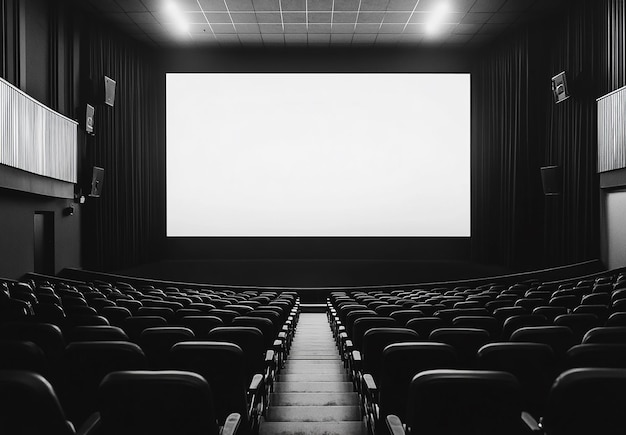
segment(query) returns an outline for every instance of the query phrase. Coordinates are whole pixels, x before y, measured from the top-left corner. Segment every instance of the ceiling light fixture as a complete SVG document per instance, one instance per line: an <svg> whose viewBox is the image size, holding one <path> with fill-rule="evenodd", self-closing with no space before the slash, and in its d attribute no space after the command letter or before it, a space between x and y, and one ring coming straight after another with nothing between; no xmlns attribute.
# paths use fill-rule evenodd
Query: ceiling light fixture
<svg viewBox="0 0 626 435"><path fill-rule="evenodd" d="M176 3L172 1L167 1L165 5L165 11L169 16L172 20L173 27L177 33L184 34L189 33L189 25L186 20L183 14Z"/></svg>
<svg viewBox="0 0 626 435"><path fill-rule="evenodd" d="M426 24L426 33L432 36L436 35L440 32L442 24L449 11L449 6L447 2L442 2L434 9L429 18Z"/></svg>

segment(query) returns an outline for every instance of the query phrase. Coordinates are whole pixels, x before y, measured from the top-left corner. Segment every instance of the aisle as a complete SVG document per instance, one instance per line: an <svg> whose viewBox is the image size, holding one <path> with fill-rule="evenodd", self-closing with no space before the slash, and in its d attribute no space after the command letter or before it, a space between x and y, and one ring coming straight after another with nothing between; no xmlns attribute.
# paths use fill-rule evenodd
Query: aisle
<svg viewBox="0 0 626 435"><path fill-rule="evenodd" d="M340 359L325 313L301 313L289 356L281 373L280 381L276 383L269 410L260 429L260 435L285 435L289 434L306 435L366 435L367 431L360 414L358 395L355 393Z"/></svg>

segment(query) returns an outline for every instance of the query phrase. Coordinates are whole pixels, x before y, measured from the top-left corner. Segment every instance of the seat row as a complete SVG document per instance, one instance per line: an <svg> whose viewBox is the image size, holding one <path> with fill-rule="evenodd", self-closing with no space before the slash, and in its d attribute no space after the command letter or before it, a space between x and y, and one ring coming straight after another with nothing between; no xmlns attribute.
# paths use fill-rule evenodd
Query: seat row
<svg viewBox="0 0 626 435"><path fill-rule="evenodd" d="M392 414L406 420L411 410L412 380L419 373L430 370L451 369L453 373L438 373L445 378L456 379L470 377L461 384L491 376L488 372L507 374L515 380L516 397L523 406L525 420L531 424L546 415L549 392L558 374L571 367L617 367L618 372L626 369L626 327L593 327L602 324L594 313L574 313L566 309L550 323L547 317L536 314L519 314L519 309L525 310L522 303L486 308L485 305L503 295L509 300L508 292L524 298L529 291L527 283L507 288L457 289L451 294L428 295L428 300L408 302L403 294L355 292L351 294L334 292L327 302L329 319L345 364L361 397L362 406L372 433L387 432L386 417ZM450 304L446 297L457 297L460 293L466 297L481 296L483 306ZM617 322L625 314L618 311L607 318ZM516 423L522 431L528 430L528 424L519 425L521 413L517 413ZM613 293L621 291L604 280L596 285L610 285ZM419 289L413 297L424 298ZM476 433L490 433L483 428ZM444 431L432 433L461 433ZM390 309L381 313L379 308ZM397 429L397 424L388 426Z"/></svg>
<svg viewBox="0 0 626 435"><path fill-rule="evenodd" d="M216 410L220 424L225 424L229 415L234 412L239 413L240 433L257 433L261 416L269 404L269 397L289 347L299 314L299 300L294 293L256 295L251 292L237 302L260 302L236 307L235 316L220 317L213 312L219 308L208 308L206 312L187 313L171 323L163 317L142 313L141 309L172 309L167 307L137 307L136 314L108 320L106 311L120 306L103 305L98 314L78 317L104 318L106 322L65 322L59 326L48 323L41 323L36 315L23 314L20 321L0 322L0 345L5 351L0 359L0 369L26 369L44 376L53 385L71 421L81 426L98 407L97 394L101 382L109 373L132 370L181 370L200 374L209 384L215 396ZM66 308L64 295L71 291L71 298L83 299L89 309L92 301L78 290L63 287L53 290L60 297L61 307ZM159 293L161 298L165 293L152 288L149 293ZM148 300L170 302L164 298ZM120 290L111 290L110 295Z"/></svg>

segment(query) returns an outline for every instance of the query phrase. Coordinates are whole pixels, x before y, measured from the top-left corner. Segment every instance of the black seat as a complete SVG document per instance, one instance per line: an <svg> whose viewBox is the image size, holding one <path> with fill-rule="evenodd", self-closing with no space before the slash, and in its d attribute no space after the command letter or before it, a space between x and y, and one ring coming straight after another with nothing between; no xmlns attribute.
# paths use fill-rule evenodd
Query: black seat
<svg viewBox="0 0 626 435"><path fill-rule="evenodd" d="M605 343L626 344L626 327L598 327L592 329L587 332L583 338L582 343Z"/></svg>
<svg viewBox="0 0 626 435"><path fill-rule="evenodd" d="M591 434L614 435L623 435L626 422L624 411L626 404L626 370L605 368L579 368L569 370L561 374L554 383L550 392L546 413L543 418L542 423L546 435L587 435Z"/></svg>
<svg viewBox="0 0 626 435"><path fill-rule="evenodd" d="M66 345L64 337L59 327L51 324L43 323L10 322L0 325L0 339L28 341L35 343L43 351L47 361L50 372L48 379L54 385L56 385L63 355Z"/></svg>
<svg viewBox="0 0 626 435"><path fill-rule="evenodd" d="M458 360L454 347L441 343L411 342L390 344L384 348L381 363L381 369L379 378L376 382L370 374L364 375L362 390L363 391L366 417L366 421L371 431L375 433L384 433L384 422L387 415L395 415L402 419L406 417L407 400L410 383L414 376L423 371L440 368L458 368Z"/></svg>
<svg viewBox="0 0 626 435"><path fill-rule="evenodd" d="M171 368L170 357L170 349L177 343L185 341L191 341L195 339L193 331L184 327L175 327L169 326L167 327L157 327L147 328L142 332L139 340L139 344L143 351L146 357L148 367L155 369L167 369Z"/></svg>
<svg viewBox="0 0 626 435"><path fill-rule="evenodd" d="M544 317L536 314L530 315L527 314L523 315L515 315L508 318L504 321L502 330L501 339L504 341L508 341L513 333L518 329L523 327L538 326L545 326L549 325L548 320Z"/></svg>
<svg viewBox="0 0 626 435"><path fill-rule="evenodd" d="M414 434L427 435L518 435L529 432L521 419L522 409L520 397L520 386L514 376L507 372L489 371L442 370L425 371L415 376L410 384L406 421L406 425ZM400 419L388 417L388 422L395 423ZM392 423L392 427L398 427Z"/></svg>
<svg viewBox="0 0 626 435"><path fill-rule="evenodd" d="M163 317L155 316L135 316L124 319L123 324L123 329L131 340L136 343L138 343L143 330L152 327L167 326L167 321Z"/></svg>
<svg viewBox="0 0 626 435"><path fill-rule="evenodd" d="M99 325L97 326L78 326L72 329L67 335L69 342L86 341L128 341L129 339L126 333L121 328L114 326Z"/></svg>
<svg viewBox="0 0 626 435"><path fill-rule="evenodd" d="M49 376L49 369L45 355L39 346L34 343L29 341L11 340L3 340L0 340L0 370L23 370L35 372L45 377Z"/></svg>
<svg viewBox="0 0 626 435"><path fill-rule="evenodd" d="M97 342L80 342L70 343L66 349L64 359L64 370L65 374L64 387L62 393L63 403L72 422L81 425L97 408L95 400L98 387L103 378L109 373L122 370L136 370L145 368L145 357L141 349L134 343L122 341L101 341Z"/></svg>
<svg viewBox="0 0 626 435"><path fill-rule="evenodd" d="M375 381L378 381L381 368L382 357L384 348L389 345L394 343L409 342L415 342L419 341L419 337L416 332L408 328L390 327L376 327L368 330L363 337L362 351L354 350L350 364L353 380L360 390L364 373L371 375Z"/></svg>
<svg viewBox="0 0 626 435"><path fill-rule="evenodd" d="M460 368L474 368L477 351L491 340L488 332L482 329L454 327L451 328L440 328L433 331L429 337L429 341L448 344L454 348L458 356Z"/></svg>
<svg viewBox="0 0 626 435"><path fill-rule="evenodd" d="M186 316L181 319L179 323L183 326L188 328L192 330L198 339L205 338L212 329L219 326L224 326L224 322L220 318L216 316L206 315L197 315L192 316Z"/></svg>
<svg viewBox="0 0 626 435"><path fill-rule="evenodd" d="M515 376L521 385L524 408L536 418L542 417L545 406L545 400L552 384L557 374L557 362L551 347L546 344L538 343L523 343L502 342L487 344L480 349L477 354L478 369L482 369L508 372Z"/></svg>
<svg viewBox="0 0 626 435"><path fill-rule="evenodd" d="M592 343L587 343L574 346L567 351L565 363L566 368L582 368L586 367L609 368L615 368L626 369L626 343L622 344Z"/></svg>
<svg viewBox="0 0 626 435"><path fill-rule="evenodd" d="M406 323L406 328L410 329L416 332L423 340L427 339L432 331L439 328L450 326L442 318L433 316L429 316L425 317L417 318L411 320Z"/></svg>
<svg viewBox="0 0 626 435"><path fill-rule="evenodd" d="M489 334L491 339L495 340L500 336L501 330L501 326L495 317L489 316L460 316L453 319L452 324L453 327L461 327L474 328L486 330Z"/></svg>
<svg viewBox="0 0 626 435"><path fill-rule="evenodd" d="M554 325L559 326L564 326L570 328L574 335L575 343L581 343L584 336L588 331L595 327L599 327L603 324L595 314L587 313L574 313L570 314L561 315L555 318Z"/></svg>
<svg viewBox="0 0 626 435"><path fill-rule="evenodd" d="M263 374L265 384L270 392L273 387L273 382L276 377L277 363L277 358L272 350L265 349L262 332L258 328L243 326L225 326L215 328L208 333L207 338L208 340L233 343L239 346L243 350L245 357L247 378L246 380L249 385L255 374Z"/></svg>
<svg viewBox="0 0 626 435"><path fill-rule="evenodd" d="M109 374L104 379L98 393L99 413L97 422L94 426L93 434L112 435L135 435L140 434L163 435L181 434L192 435L231 435L237 432L241 416L236 414L230 415L222 431L218 428L213 396L209 385L203 377L195 373L175 371L124 371Z"/></svg>
<svg viewBox="0 0 626 435"><path fill-rule="evenodd" d="M131 311L128 308L115 306L108 306L101 309L101 315L108 319L109 323L114 326L122 327L125 319L131 317L132 315Z"/></svg>
<svg viewBox="0 0 626 435"><path fill-rule="evenodd" d="M242 421L241 433L257 433L260 422L260 418L265 406L264 400L265 394L262 374L255 375L250 383L248 382L244 354L240 347L232 343L214 342L204 341L206 342L185 342L174 345L171 351L172 363L176 369L194 372L202 376L209 384L217 400L215 406L218 421L222 426L229 414L235 412L241 415Z"/></svg>
<svg viewBox="0 0 626 435"><path fill-rule="evenodd" d="M414 309L402 309L402 310L391 312L393 313L389 316L397 322L400 327L406 327L407 322L415 318L424 317L424 313L418 310Z"/></svg>
<svg viewBox="0 0 626 435"><path fill-rule="evenodd" d="M524 327L517 330L511 335L511 342L524 342L543 343L549 345L553 350L558 362L562 362L568 349L577 343L574 335L570 329L564 326L534 326L530 327Z"/></svg>
<svg viewBox="0 0 626 435"><path fill-rule="evenodd" d="M72 424L68 421L56 395L50 383L40 375L29 371L0 370L0 433L8 435L73 435L75 432Z"/></svg>

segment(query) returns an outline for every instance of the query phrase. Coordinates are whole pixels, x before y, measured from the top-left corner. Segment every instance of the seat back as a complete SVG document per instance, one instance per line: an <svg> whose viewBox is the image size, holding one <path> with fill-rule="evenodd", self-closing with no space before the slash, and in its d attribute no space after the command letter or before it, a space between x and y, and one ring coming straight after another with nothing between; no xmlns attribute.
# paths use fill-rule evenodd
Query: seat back
<svg viewBox="0 0 626 435"><path fill-rule="evenodd" d="M154 369L166 369L170 368L170 350L176 343L194 340L195 337L193 331L184 327L154 327L145 329L141 334L139 341L139 345L145 354L148 366Z"/></svg>
<svg viewBox="0 0 626 435"><path fill-rule="evenodd" d="M429 337L429 341L444 343L450 345L456 350L461 367L466 368L474 368L477 351L484 345L488 343L490 339L489 333L483 329L469 328L454 327L450 328L440 328L433 331Z"/></svg>
<svg viewBox="0 0 626 435"><path fill-rule="evenodd" d="M209 383L215 397L220 399L215 402L215 409L219 424L222 425L230 413L236 412L242 415L242 427L248 427L246 391L248 387L245 358L244 354L240 347L231 343L207 341L200 342L191 341L175 344L171 350L171 361L175 369L189 371L199 374Z"/></svg>
<svg viewBox="0 0 626 435"><path fill-rule="evenodd" d="M67 335L69 342L86 341L128 341L129 339L126 333L121 328L114 326L98 325L96 326L78 326L72 329Z"/></svg>
<svg viewBox="0 0 626 435"><path fill-rule="evenodd" d="M521 413L520 387L518 381L510 373L494 371L446 370L442 369L421 372L412 379L409 392L406 424L412 429L412 433L423 435L522 435L523 431L523 424L520 417Z"/></svg>
<svg viewBox="0 0 626 435"><path fill-rule="evenodd" d="M586 435L591 434L614 435L623 434L626 423L624 412L626 408L626 371L622 369L598 368L579 368L566 371L559 376L554 383L549 395L547 409L542 421L543 427L547 435Z"/></svg>
<svg viewBox="0 0 626 435"><path fill-rule="evenodd" d="M0 370L22 370L35 372L45 377L50 375L48 364L44 353L39 346L34 343L29 341L11 340L0 340Z"/></svg>
<svg viewBox="0 0 626 435"><path fill-rule="evenodd" d="M574 346L567 351L565 362L566 368L582 368L586 367L607 368L613 368L626 369L626 343L619 344L607 343L588 343Z"/></svg>
<svg viewBox="0 0 626 435"><path fill-rule="evenodd" d="M524 327L517 330L511 335L511 341L516 342L524 342L543 343L549 345L553 350L558 361L562 362L568 349L577 343L573 333L568 327L562 326L532 326L530 327Z"/></svg>
<svg viewBox="0 0 626 435"><path fill-rule="evenodd" d="M213 341L226 342L235 344L241 348L245 356L246 369L247 375L247 382L249 382L255 374L264 373L264 353L265 349L264 345L262 332L257 328L244 326L226 326L215 328L208 333L207 339Z"/></svg>
<svg viewBox="0 0 626 435"><path fill-rule="evenodd" d="M197 339L205 338L212 329L219 326L223 326L224 322L220 318L216 316L206 315L186 316L181 319L179 323L183 326L188 328L192 330Z"/></svg>
<svg viewBox="0 0 626 435"><path fill-rule="evenodd" d="M0 433L4 434L37 435L73 435L74 431L71 424L67 420L57 397L50 383L40 375L29 371L0 370Z"/></svg>
<svg viewBox="0 0 626 435"><path fill-rule="evenodd" d="M423 317L412 319L407 322L406 327L407 328L415 331L422 340L426 340L429 336L432 331L436 329L444 327L449 326L444 320L438 317L432 316Z"/></svg>
<svg viewBox="0 0 626 435"><path fill-rule="evenodd" d="M440 343L414 342L393 343L385 347L382 354L380 378L378 382L379 388L379 395L380 413L382 417L392 414L397 415L404 422L406 411L409 386L414 376L423 371L439 368L447 368L451 369L458 368L458 360L456 352L452 346Z"/></svg>
<svg viewBox="0 0 626 435"><path fill-rule="evenodd" d="M204 378L195 373L175 371L125 371L108 374L104 379L98 393L98 401L103 435L133 435L140 434L163 435L179 434L194 435L215 435L219 434L214 407L214 400L209 385Z"/></svg>
<svg viewBox="0 0 626 435"><path fill-rule="evenodd" d="M141 334L143 330L150 327L167 326L167 320L162 317L156 316L135 316L124 319L123 324L123 329L131 340L136 343L139 341Z"/></svg>
<svg viewBox="0 0 626 435"><path fill-rule="evenodd" d="M502 342L486 344L477 352L477 368L482 369L507 372L513 374L521 384L524 409L537 418L542 415L545 408L545 400L552 384L557 374L557 362L553 350L549 345L541 343L523 343Z"/></svg>
<svg viewBox="0 0 626 435"><path fill-rule="evenodd" d="M626 343L626 327L619 327L601 327L593 328L587 332L583 338L582 344L589 343L612 343L619 344Z"/></svg>
<svg viewBox="0 0 626 435"><path fill-rule="evenodd" d="M379 327L370 329L364 334L363 339L362 351L363 369L365 373L369 373L373 376L375 380L378 380L380 372L382 357L384 348L389 345L394 343L409 342L415 342L419 340L418 334L411 329L395 327Z"/></svg>
<svg viewBox="0 0 626 435"><path fill-rule="evenodd" d="M363 335L370 329L377 327L393 327L398 326L396 320L390 317L376 316L369 317L361 317L355 320L353 325L351 338L355 349L360 350L362 349Z"/></svg>
<svg viewBox="0 0 626 435"><path fill-rule="evenodd" d="M91 413L95 412L97 408L95 401L97 391L101 381L106 375L115 371L126 370L137 370L145 368L145 356L140 347L132 342L118 341L100 341L98 342L80 342L70 343L66 349L64 359L64 381L63 400L68 414L73 422L79 425L83 423Z"/></svg>

